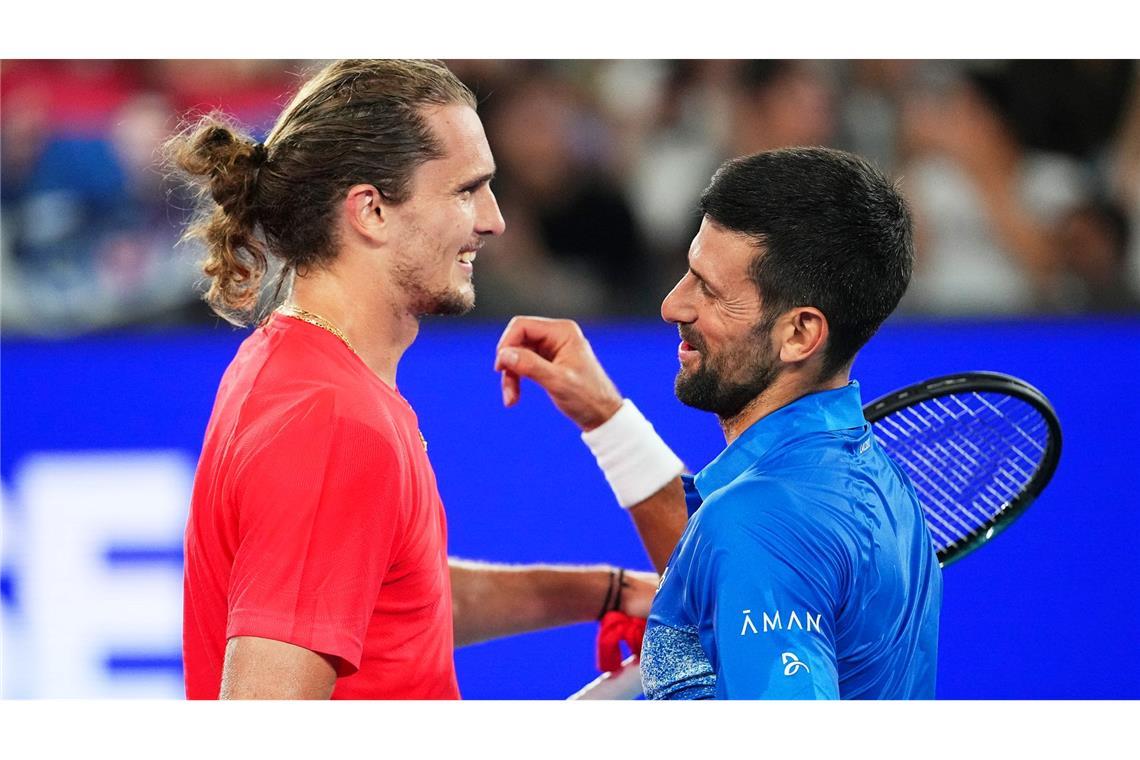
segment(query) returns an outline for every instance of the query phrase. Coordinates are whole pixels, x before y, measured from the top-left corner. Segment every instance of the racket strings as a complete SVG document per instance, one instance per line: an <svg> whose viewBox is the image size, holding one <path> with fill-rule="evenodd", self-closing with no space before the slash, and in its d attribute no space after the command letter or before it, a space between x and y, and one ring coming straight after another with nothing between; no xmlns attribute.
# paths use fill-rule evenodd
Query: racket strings
<svg viewBox="0 0 1140 760"><path fill-rule="evenodd" d="M989 530L1025 489L1041 465L1047 449L1049 430L1044 417L1029 403L1005 394L972 392L932 398L901 409L873 423L876 440L910 476L927 519L928 528L940 553Z"/></svg>

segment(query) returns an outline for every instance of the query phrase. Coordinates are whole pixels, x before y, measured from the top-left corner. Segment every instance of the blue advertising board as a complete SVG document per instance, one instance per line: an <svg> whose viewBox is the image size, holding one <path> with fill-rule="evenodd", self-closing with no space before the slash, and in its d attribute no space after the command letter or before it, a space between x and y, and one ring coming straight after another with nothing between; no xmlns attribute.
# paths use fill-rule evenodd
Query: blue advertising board
<svg viewBox="0 0 1140 760"><path fill-rule="evenodd" d="M219 378L245 333L224 326L196 331L117 334L58 341L5 339L2 346L0 452L4 530L2 581L5 697L180 696L181 535L193 470ZM946 570L938 688L939 698L1140 698L1140 574L1132 550L1140 525L1136 454L1130 448L1131 432L1140 429L1140 407L1132 378L1140 363L1140 320L1080 320L929 323L894 320L864 349L854 369L865 402L890 390L939 374L982 368L1017 375L1037 386L1052 400L1064 428L1064 451L1054 481L1035 505L1001 538ZM504 410L492 361L501 324L429 320L401 365L398 385L417 410L448 513L452 556L497 562L608 563L650 568L627 515L619 509L572 425L562 418L536 386L525 385L519 406ZM679 405L672 393L677 335L669 325L642 322L584 325L598 355L626 396L632 397L693 471L704 466L724 445L714 418ZM466 698L564 698L595 676L593 623L462 648L456 654L461 690Z"/></svg>

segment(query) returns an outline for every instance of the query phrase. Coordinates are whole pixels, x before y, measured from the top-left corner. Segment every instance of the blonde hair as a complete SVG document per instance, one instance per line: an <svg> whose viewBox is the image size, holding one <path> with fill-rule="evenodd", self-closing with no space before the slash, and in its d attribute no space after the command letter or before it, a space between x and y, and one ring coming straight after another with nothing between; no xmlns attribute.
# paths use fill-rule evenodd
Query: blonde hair
<svg viewBox="0 0 1140 760"><path fill-rule="evenodd" d="M198 192L197 212L182 238L203 243L207 253L201 267L209 283L204 297L217 314L239 326L259 320L258 305L271 254L282 263L280 284L290 271L300 271L330 262L335 254L333 215L339 199L354 184L372 184L393 204L407 200L412 175L418 166L443 154L422 113L426 107L454 104L477 106L473 94L442 63L429 61L347 60L328 64L305 83L284 110L262 146L225 114L214 112L185 127L166 143L167 164Z"/></svg>

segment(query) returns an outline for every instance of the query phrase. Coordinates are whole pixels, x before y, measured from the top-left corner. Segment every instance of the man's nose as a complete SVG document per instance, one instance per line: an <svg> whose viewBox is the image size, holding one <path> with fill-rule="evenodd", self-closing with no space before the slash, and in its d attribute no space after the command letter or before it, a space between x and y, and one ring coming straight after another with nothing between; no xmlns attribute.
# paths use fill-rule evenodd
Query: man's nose
<svg viewBox="0 0 1140 760"><path fill-rule="evenodd" d="M687 273L674 287L661 303L661 316L664 321L674 324L686 324L695 321L695 310L691 307L692 302L687 284L689 276Z"/></svg>
<svg viewBox="0 0 1140 760"><path fill-rule="evenodd" d="M503 234L506 224L494 194L488 188L487 195L487 200L480 208L480 213L477 223L477 232L482 235L492 235L497 236Z"/></svg>

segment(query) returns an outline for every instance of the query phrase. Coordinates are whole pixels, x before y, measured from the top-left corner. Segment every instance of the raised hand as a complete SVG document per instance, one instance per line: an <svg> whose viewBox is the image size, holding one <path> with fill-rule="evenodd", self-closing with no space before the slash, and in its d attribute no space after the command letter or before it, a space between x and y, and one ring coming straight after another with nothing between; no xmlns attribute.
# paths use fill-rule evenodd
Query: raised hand
<svg viewBox="0 0 1140 760"><path fill-rule="evenodd" d="M519 316L510 321L498 343L494 368L502 373L503 404L509 408L518 402L521 393L520 377L530 378L544 388L557 408L585 432L596 428L616 413L622 404L622 397L598 361L577 323L571 320L551 319L539 317Z"/></svg>

